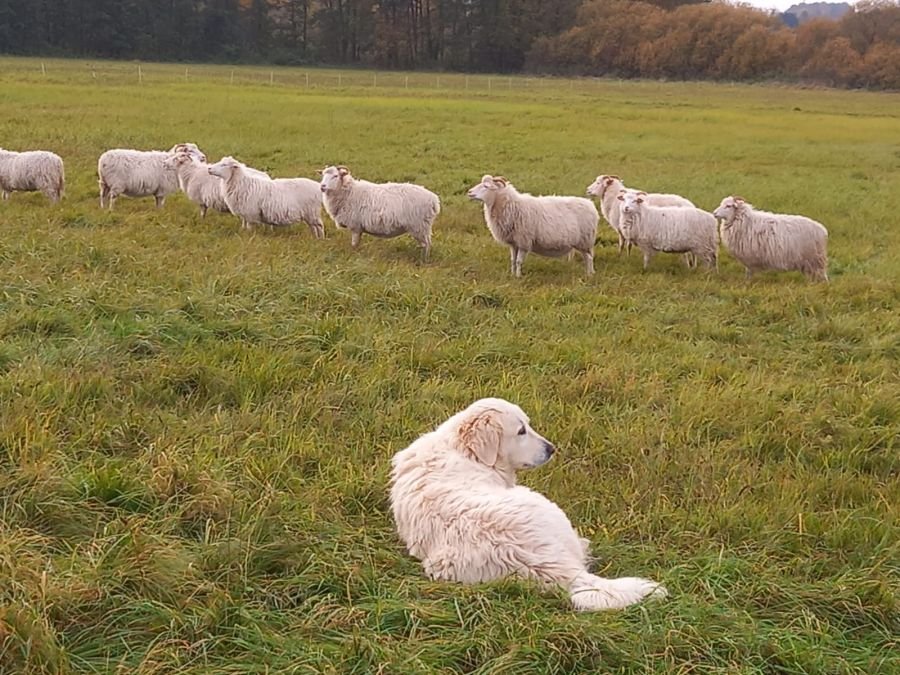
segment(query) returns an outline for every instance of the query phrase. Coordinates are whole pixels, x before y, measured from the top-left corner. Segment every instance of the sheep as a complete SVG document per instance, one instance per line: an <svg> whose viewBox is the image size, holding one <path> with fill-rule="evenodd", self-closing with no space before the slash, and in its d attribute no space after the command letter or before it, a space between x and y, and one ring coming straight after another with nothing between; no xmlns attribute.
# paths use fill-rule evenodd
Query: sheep
<svg viewBox="0 0 900 675"><path fill-rule="evenodd" d="M758 270L767 269L784 271L795 270L803 272L808 279L827 282L827 229L821 224L805 216L777 214L758 210L739 196L730 196L723 199L712 215L721 222L721 238L726 249L745 266L748 279Z"/></svg>
<svg viewBox="0 0 900 675"><path fill-rule="evenodd" d="M624 247L629 254L632 244L626 241L621 232L619 203L617 199L620 192L626 188L621 178L614 175L599 175L586 191L589 196L597 197L600 201L600 212L618 236L618 249L620 254ZM677 207L695 207L692 202L678 195L661 193L647 193L648 205L662 207L668 206Z"/></svg>
<svg viewBox="0 0 900 675"><path fill-rule="evenodd" d="M706 264L707 268L718 270L718 236L716 219L706 211L692 207L662 207L652 206L648 203L647 194L641 191L625 190L617 196L621 207L620 225L626 240L634 242L643 254L643 268L646 270L653 255L657 252L692 253Z"/></svg>
<svg viewBox="0 0 900 675"><path fill-rule="evenodd" d="M251 229L252 225L258 223L275 226L285 226L305 221L316 239L324 238L325 232L321 217L322 195L317 182L308 178L272 179L266 174L248 167L229 156L208 167L208 174L221 178L223 182L225 203L231 212L241 218L242 229Z"/></svg>
<svg viewBox="0 0 900 675"><path fill-rule="evenodd" d="M57 154L46 151L30 151L20 152L10 151L0 148L0 190L3 202L8 200L12 191L41 191L52 203L56 203L63 197L65 180L63 160Z"/></svg>
<svg viewBox="0 0 900 675"><path fill-rule="evenodd" d="M374 183L353 177L347 166L329 166L322 170L320 184L326 211L338 227L351 231L351 248L358 248L363 233L382 238L391 238L407 233L422 247L424 261L429 259L432 242L432 232L433 224L441 209L440 199L437 195L421 186L409 183Z"/></svg>
<svg viewBox="0 0 900 675"><path fill-rule="evenodd" d="M114 149L103 152L98 161L98 168L101 208L105 207L107 200L111 211L118 196L123 195L134 197L154 196L157 209L163 207L167 195L178 191L178 181L175 169L166 167L164 163L167 158L178 152L187 152L201 161L206 162L206 157L194 143L179 143L167 152L157 151L142 151L126 149Z"/></svg>
<svg viewBox="0 0 900 675"><path fill-rule="evenodd" d="M168 169L175 169L179 186L191 201L199 205L201 218L204 218L209 208L228 214L229 209L225 201L223 181L218 177L210 175L207 163L199 160L187 152L178 152L166 158L163 165Z"/></svg>
<svg viewBox="0 0 900 675"><path fill-rule="evenodd" d="M468 198L483 202L486 225L496 241L509 247L511 273L521 278L524 260L529 252L550 257L562 257L574 249L580 253L584 262L586 275L594 274L593 251L599 220L599 214L593 202L585 198L565 196L535 196L519 192L505 177L485 175L482 180L468 191Z"/></svg>

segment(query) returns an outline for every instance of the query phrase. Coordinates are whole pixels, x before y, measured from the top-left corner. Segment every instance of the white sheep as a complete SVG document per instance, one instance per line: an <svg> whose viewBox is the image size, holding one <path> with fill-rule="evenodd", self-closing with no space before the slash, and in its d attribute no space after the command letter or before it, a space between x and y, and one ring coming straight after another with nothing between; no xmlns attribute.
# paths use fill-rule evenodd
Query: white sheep
<svg viewBox="0 0 900 675"><path fill-rule="evenodd" d="M593 251L599 219L598 211L592 201L581 197L559 196L535 196L519 192L505 177L485 175L482 180L468 191L468 198L483 202L485 222L495 240L509 247L511 273L520 278L524 261L529 251L547 257L561 257L574 250L581 254L587 275L594 274Z"/></svg>
<svg viewBox="0 0 900 675"><path fill-rule="evenodd" d="M620 227L626 240L634 243L643 252L643 268L647 268L651 259L656 252L689 253L701 260L710 268L718 269L718 236L716 220L710 213L694 207L662 207L652 206L648 203L647 194L641 191L625 190L618 195L621 211Z"/></svg>
<svg viewBox="0 0 900 675"><path fill-rule="evenodd" d="M618 249L620 254L625 247L630 254L631 243L627 242L621 232L620 223L620 205L617 198L621 191L627 189L620 177L613 175L599 175L587 189L587 194L598 198L600 202L600 208L601 214L618 236ZM652 206L695 207L692 202L678 195L662 193L647 193L648 204Z"/></svg>
<svg viewBox="0 0 900 675"><path fill-rule="evenodd" d="M409 183L374 183L353 177L346 166L328 166L321 173L321 189L326 210L337 226L351 231L351 246L357 249L363 233L382 238L391 238L407 233L414 238L423 249L423 259L428 260L431 248L433 224L441 209L439 196L421 186Z"/></svg>
<svg viewBox="0 0 900 675"><path fill-rule="evenodd" d="M0 148L0 192L2 192L2 200L8 200L12 191L40 191L54 204L63 197L65 180L63 160L57 154L46 151L34 151L16 152Z"/></svg>
<svg viewBox="0 0 900 675"><path fill-rule="evenodd" d="M98 168L101 209L108 203L111 210L119 194L134 197L155 196L156 208L162 208L168 195L178 191L178 181L175 169L165 165L166 159L178 152L187 152L205 163L206 157L194 143L182 143L176 145L167 152L159 151L142 151L126 149L114 149L103 152L98 161Z"/></svg>
<svg viewBox="0 0 900 675"><path fill-rule="evenodd" d="M200 207L200 217L204 218L209 208L225 213L230 212L225 200L224 182L220 178L209 173L209 164L198 159L187 152L177 152L164 160L164 165L175 170L179 186L189 199Z"/></svg>
<svg viewBox="0 0 900 675"><path fill-rule="evenodd" d="M757 270L769 269L785 271L792 270L802 271L810 280L827 281L827 229L821 224L805 216L778 214L757 210L740 196L725 197L713 214L721 223L721 239L727 250L745 266L748 278Z"/></svg>
<svg viewBox="0 0 900 675"><path fill-rule="evenodd" d="M322 197L319 185L316 181L307 178L273 179L266 174L248 167L231 157L225 157L218 162L208 167L208 174L221 178L223 182L225 203L230 211L241 219L242 229L250 229L253 224L285 226L305 221L315 238L323 238L325 233L321 217Z"/></svg>

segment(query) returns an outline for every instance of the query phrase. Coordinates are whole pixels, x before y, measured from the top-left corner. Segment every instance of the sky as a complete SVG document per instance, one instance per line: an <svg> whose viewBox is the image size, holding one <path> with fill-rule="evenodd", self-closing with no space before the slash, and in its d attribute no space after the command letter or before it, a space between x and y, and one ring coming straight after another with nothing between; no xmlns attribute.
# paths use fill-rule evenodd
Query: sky
<svg viewBox="0 0 900 675"><path fill-rule="evenodd" d="M801 0L743 0L745 3L761 9L776 9L779 11L783 11L796 4L800 4ZM821 0L824 1L835 2L848 1L850 5L854 3L849 0ZM809 4L820 0L805 0Z"/></svg>

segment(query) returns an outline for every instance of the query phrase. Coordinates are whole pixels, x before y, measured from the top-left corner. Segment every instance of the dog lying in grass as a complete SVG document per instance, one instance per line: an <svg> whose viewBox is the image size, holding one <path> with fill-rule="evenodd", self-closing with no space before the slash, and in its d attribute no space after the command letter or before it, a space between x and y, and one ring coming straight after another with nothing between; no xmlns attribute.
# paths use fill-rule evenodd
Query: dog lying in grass
<svg viewBox="0 0 900 675"><path fill-rule="evenodd" d="M484 582L514 575L564 587L570 595L574 608L583 611L624 608L649 596L665 597L666 589L653 581L631 577L607 579L588 573L589 541L578 536L564 512L545 496L515 483L517 470L541 466L553 456L555 447L531 428L528 416L517 406L499 398L480 399L393 457L391 501L397 529L410 554L422 561L425 572L431 579L473 583Z"/></svg>

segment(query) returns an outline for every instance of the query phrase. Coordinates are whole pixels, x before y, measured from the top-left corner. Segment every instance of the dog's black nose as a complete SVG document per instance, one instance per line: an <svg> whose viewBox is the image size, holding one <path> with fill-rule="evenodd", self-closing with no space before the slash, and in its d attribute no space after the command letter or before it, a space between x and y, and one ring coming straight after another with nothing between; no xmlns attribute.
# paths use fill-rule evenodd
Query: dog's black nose
<svg viewBox="0 0 900 675"><path fill-rule="evenodd" d="M556 451L556 448L551 444L549 442L545 442L545 450L547 454L548 457L553 455Z"/></svg>

